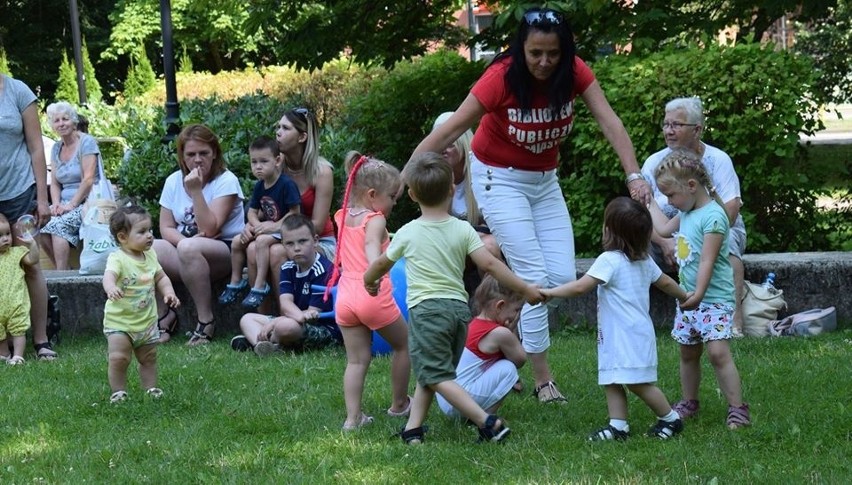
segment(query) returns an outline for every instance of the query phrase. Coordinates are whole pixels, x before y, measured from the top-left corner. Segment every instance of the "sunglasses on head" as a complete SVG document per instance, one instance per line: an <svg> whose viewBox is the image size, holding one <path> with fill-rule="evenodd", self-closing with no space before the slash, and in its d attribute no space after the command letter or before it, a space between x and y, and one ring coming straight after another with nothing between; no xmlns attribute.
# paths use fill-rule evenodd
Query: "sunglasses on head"
<svg viewBox="0 0 852 485"><path fill-rule="evenodd" d="M527 25L533 26L542 25L559 25L563 22L563 18L561 14L552 10L542 10L538 11L532 11L524 13L524 19Z"/></svg>
<svg viewBox="0 0 852 485"><path fill-rule="evenodd" d="M292 110L293 112L307 120L307 117L310 112L307 108L296 108Z"/></svg>

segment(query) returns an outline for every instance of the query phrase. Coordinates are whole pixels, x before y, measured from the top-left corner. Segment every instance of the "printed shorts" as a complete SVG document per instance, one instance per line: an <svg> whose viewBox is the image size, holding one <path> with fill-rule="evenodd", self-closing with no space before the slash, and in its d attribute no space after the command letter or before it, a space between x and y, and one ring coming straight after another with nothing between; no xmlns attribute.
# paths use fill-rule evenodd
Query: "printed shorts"
<svg viewBox="0 0 852 485"><path fill-rule="evenodd" d="M127 336L130 340L133 348L137 349L143 346L148 345L156 344L159 342L160 330L158 326L155 324L140 332L130 332L121 330L106 328L103 331L104 335L108 337L115 334L122 334Z"/></svg>
<svg viewBox="0 0 852 485"><path fill-rule="evenodd" d="M671 334L674 340L683 345L695 345L709 341L731 339L732 335L732 326L734 310L734 306L724 303L707 303L701 302L696 310L682 311L677 307L673 328Z"/></svg>

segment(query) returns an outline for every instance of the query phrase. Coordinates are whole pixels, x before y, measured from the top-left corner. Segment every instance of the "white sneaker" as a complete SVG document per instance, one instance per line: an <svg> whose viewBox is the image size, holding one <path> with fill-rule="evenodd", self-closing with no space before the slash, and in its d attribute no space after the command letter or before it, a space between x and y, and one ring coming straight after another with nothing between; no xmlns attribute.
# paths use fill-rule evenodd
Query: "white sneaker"
<svg viewBox="0 0 852 485"><path fill-rule="evenodd" d="M255 345L254 350L257 356L262 357L266 357L271 355L275 353L280 349L279 345L269 341L260 341Z"/></svg>

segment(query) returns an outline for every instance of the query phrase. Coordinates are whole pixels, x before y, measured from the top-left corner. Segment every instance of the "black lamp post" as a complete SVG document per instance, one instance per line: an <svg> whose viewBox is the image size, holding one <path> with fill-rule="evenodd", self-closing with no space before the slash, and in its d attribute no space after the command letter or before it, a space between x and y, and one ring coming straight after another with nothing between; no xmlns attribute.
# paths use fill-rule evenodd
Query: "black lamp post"
<svg viewBox="0 0 852 485"><path fill-rule="evenodd" d="M161 20L161 25L163 41L163 65L166 91L165 112L166 135L162 138L162 143L167 144L174 140L180 131L179 118L179 104L177 100L175 67L174 56L170 0L160 0Z"/></svg>
<svg viewBox="0 0 852 485"><path fill-rule="evenodd" d="M86 89L83 64L78 5L76 0L69 0L70 19L72 31L72 39L77 82L78 89L79 103L81 106L86 105L87 101Z"/></svg>

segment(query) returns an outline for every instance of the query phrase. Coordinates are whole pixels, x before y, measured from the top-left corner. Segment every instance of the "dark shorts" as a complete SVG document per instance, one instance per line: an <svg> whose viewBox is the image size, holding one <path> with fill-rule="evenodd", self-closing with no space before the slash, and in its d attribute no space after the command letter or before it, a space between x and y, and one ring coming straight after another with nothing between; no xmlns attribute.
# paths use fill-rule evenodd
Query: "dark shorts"
<svg viewBox="0 0 852 485"><path fill-rule="evenodd" d="M36 193L36 185L34 184L17 197L9 200L0 201L0 212L9 220L10 224L14 224L18 218L25 214L33 214L37 206L35 197Z"/></svg>
<svg viewBox="0 0 852 485"><path fill-rule="evenodd" d="M425 386L456 379L456 367L461 357L465 345L468 324L471 319L470 310L466 302L450 299L430 299L421 302L409 309L409 332L408 337L411 365L418 383Z"/></svg>
<svg viewBox="0 0 852 485"><path fill-rule="evenodd" d="M303 336L296 346L302 350L315 350L342 345L343 341L341 333L335 322L330 323L324 322L320 322L316 324L308 324L304 326Z"/></svg>

